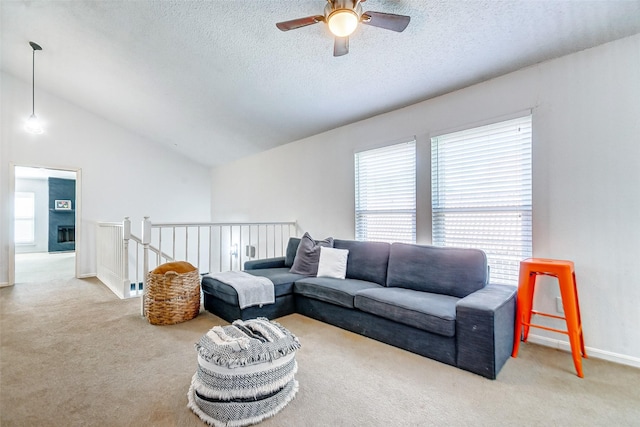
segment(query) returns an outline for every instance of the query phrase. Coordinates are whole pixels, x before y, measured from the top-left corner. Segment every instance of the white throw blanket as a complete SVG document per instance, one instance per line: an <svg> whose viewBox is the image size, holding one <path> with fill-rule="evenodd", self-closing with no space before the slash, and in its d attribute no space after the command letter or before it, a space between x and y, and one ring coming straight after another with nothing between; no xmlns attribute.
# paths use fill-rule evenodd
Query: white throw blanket
<svg viewBox="0 0 640 427"><path fill-rule="evenodd" d="M274 283L269 279L264 277L256 276L240 271L229 271L227 272L215 273L207 275L210 277L231 286L237 291L239 306L242 310L247 307L258 305L261 306L265 304L273 304L275 301Z"/></svg>

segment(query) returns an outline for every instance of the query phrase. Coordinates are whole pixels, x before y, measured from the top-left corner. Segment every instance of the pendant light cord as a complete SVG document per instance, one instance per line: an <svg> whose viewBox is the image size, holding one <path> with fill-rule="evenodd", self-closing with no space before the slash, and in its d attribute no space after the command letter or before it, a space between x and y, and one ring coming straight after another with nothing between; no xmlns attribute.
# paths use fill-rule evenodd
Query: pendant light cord
<svg viewBox="0 0 640 427"><path fill-rule="evenodd" d="M32 115L35 115L35 49L32 49L32 55L33 53L32 62Z"/></svg>
<svg viewBox="0 0 640 427"><path fill-rule="evenodd" d="M36 50L42 50L42 47L36 43L30 40L29 44L32 49L32 113L30 117L26 120L24 128L28 133L35 134L42 134L43 130L42 126L35 114L35 56Z"/></svg>
<svg viewBox="0 0 640 427"><path fill-rule="evenodd" d="M32 48L32 115L35 115L35 54L36 50L42 50L42 47L38 44L32 41L28 42Z"/></svg>

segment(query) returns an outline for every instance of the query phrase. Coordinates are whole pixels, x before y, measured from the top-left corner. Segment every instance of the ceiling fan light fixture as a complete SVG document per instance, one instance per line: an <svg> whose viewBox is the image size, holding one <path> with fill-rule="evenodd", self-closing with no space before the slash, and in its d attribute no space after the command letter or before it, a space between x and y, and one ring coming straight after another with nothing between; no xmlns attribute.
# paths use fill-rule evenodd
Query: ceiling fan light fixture
<svg viewBox="0 0 640 427"><path fill-rule="evenodd" d="M276 27L282 31L294 30L321 22L325 23L334 36L334 57L346 55L349 51L349 37L357 28L359 24L400 32L404 31L410 21L410 16L371 11L364 12L360 4L366 0L327 0L323 15L314 15L276 23Z"/></svg>
<svg viewBox="0 0 640 427"><path fill-rule="evenodd" d="M330 30L336 37L346 37L352 34L357 27L359 20L359 16L355 11L347 9L339 9L332 12L327 19L327 23Z"/></svg>

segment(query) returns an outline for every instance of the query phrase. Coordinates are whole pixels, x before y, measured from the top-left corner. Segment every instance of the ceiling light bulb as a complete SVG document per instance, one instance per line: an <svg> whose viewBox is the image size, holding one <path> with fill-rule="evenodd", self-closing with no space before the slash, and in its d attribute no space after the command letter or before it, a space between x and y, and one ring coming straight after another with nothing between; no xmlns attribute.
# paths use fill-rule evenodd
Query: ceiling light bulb
<svg viewBox="0 0 640 427"><path fill-rule="evenodd" d="M42 125L40 121L36 116L37 115L33 114L25 121L25 124L24 129L28 132L34 134L42 134L44 131Z"/></svg>
<svg viewBox="0 0 640 427"><path fill-rule="evenodd" d="M338 37L346 37L352 34L356 29L359 19L357 14L353 10L343 9L335 11L328 16L328 25L331 32Z"/></svg>

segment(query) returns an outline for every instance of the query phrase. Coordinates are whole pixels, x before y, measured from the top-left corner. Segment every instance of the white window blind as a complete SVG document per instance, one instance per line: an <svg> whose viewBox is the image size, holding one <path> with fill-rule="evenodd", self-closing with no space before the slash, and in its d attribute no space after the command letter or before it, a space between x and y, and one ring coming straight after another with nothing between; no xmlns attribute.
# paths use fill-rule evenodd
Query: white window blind
<svg viewBox="0 0 640 427"><path fill-rule="evenodd" d="M15 192L14 215L15 220L14 233L14 242L17 244L32 244L35 240L35 193L31 192Z"/></svg>
<svg viewBox="0 0 640 427"><path fill-rule="evenodd" d="M434 245L477 248L485 251L489 262L491 282L516 285L518 281L519 261L532 255L532 189L531 166L531 115L432 138L432 236Z"/></svg>
<svg viewBox="0 0 640 427"><path fill-rule="evenodd" d="M355 153L355 206L356 240L415 243L416 237L416 147L415 140Z"/></svg>

